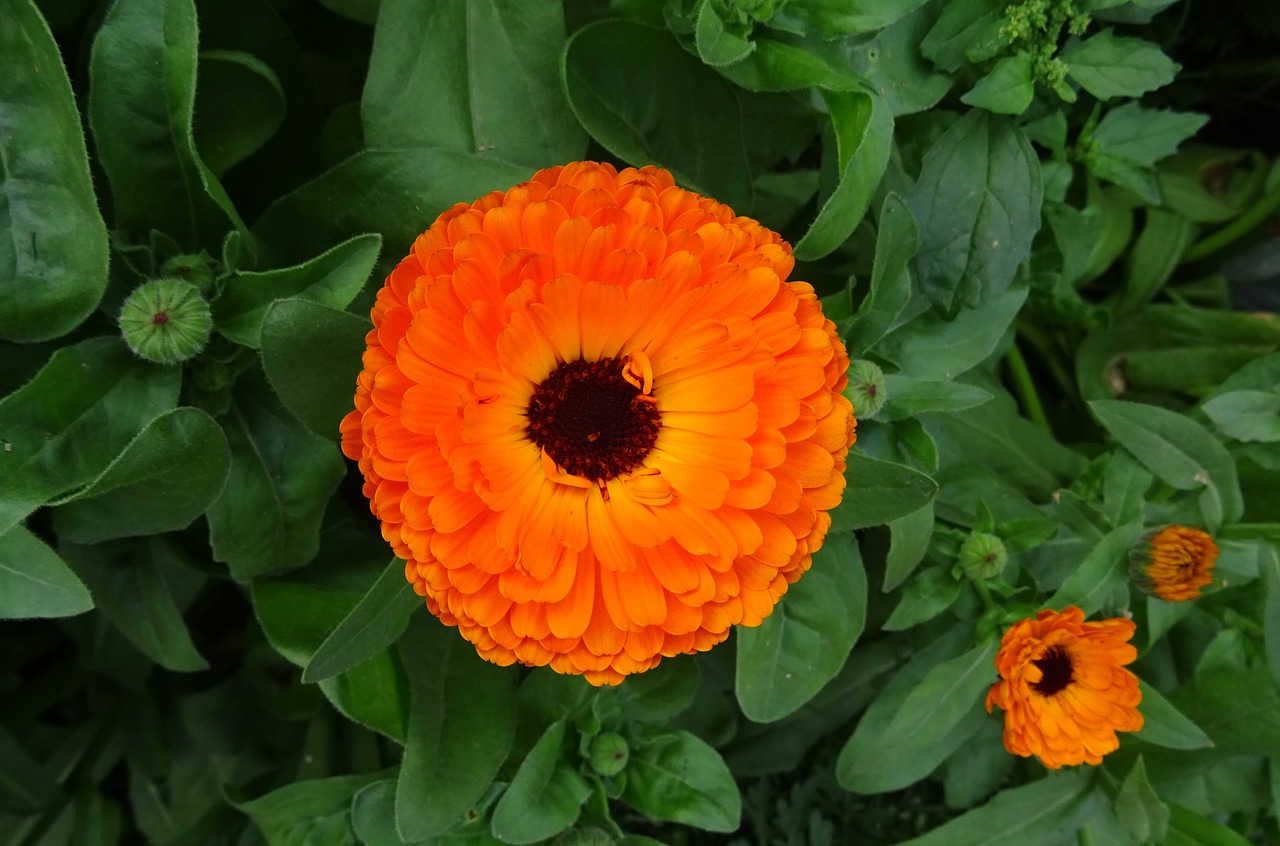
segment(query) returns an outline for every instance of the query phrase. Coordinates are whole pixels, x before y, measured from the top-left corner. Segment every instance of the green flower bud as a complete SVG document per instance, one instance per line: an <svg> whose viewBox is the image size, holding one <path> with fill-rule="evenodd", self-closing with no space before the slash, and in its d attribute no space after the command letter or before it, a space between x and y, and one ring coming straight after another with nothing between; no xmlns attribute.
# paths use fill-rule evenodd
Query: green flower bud
<svg viewBox="0 0 1280 846"><path fill-rule="evenodd" d="M593 770L599 774L607 777L617 775L625 768L629 758L629 747L626 741L621 735L611 732L605 732L598 735L592 740L589 751L589 762Z"/></svg>
<svg viewBox="0 0 1280 846"><path fill-rule="evenodd" d="M981 532L972 532L962 544L958 557L960 566L968 578L982 580L993 578L999 575L1007 562L1007 552L1000 538L992 534Z"/></svg>
<svg viewBox="0 0 1280 846"><path fill-rule="evenodd" d="M849 382L843 393L852 402L857 419L866 419L874 416L883 405L887 395L887 387L884 375L880 368L872 362L864 360L852 362L848 371Z"/></svg>
<svg viewBox="0 0 1280 846"><path fill-rule="evenodd" d="M162 265L161 277L177 278L195 285L200 292L208 292L214 280L214 271L212 259L205 253L198 254L181 254L173 256Z"/></svg>
<svg viewBox="0 0 1280 846"><path fill-rule="evenodd" d="M212 331L213 323L209 306L194 284L171 278L150 281L138 287L127 299L120 313L119 326L128 346L141 358L161 364L176 364L194 357L202 350Z"/></svg>

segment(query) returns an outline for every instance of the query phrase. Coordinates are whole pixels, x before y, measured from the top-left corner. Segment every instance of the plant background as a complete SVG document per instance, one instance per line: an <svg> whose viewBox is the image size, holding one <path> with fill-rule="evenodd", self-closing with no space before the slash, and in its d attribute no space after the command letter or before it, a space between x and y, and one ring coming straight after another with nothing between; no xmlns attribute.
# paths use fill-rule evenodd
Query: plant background
<svg viewBox="0 0 1280 846"><path fill-rule="evenodd" d="M1280 484L1280 363L1274 240L1280 191L1276 6L1239 0L1202 4L1156 0L669 0L438 0L0 0L0 743L0 842L16 844L799 844L1280 843ZM828 543L766 624L607 690L542 670L492 667L422 610L390 556L337 444L378 281L442 209L527 179L535 169L583 157L671 168L680 181L783 233L857 359L882 367L881 408L859 407L859 437ZM1051 773L1002 749L999 719L981 708L1001 627L1042 607L1073 604L1093 615L1134 615L1147 725L1098 767ZM125 296L146 279L189 278L210 298L217 331L201 355L174 367L145 363L127 349L114 322ZM1207 528L1222 546L1217 587L1199 602L1170 606L1130 586L1128 557L1144 531L1173 521ZM971 531L998 535L1010 559L996 576L970 578L956 562Z"/></svg>

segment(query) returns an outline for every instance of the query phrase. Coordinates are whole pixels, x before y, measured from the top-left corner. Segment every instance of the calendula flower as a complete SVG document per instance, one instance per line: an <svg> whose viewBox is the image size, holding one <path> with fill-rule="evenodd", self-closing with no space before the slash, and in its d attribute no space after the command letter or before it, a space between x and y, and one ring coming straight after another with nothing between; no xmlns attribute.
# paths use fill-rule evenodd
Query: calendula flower
<svg viewBox="0 0 1280 846"><path fill-rule="evenodd" d="M1213 572L1219 551L1212 538L1202 530L1172 524L1152 534L1135 552L1133 559L1135 575L1140 586L1160 599L1170 602L1178 602L1200 597L1200 589L1213 582Z"/></svg>
<svg viewBox="0 0 1280 846"><path fill-rule="evenodd" d="M1004 744L1011 753L1022 756L1036 755L1046 767L1056 769L1066 765L1101 763L1102 757L1118 748L1117 731L1136 731L1143 726L1143 718L1137 707L1142 697L1136 676L1123 666L1136 659L1136 649L1128 643L1136 627L1131 620L1120 618L1085 623L1082 609L1072 606L1060 612L1041 610L1034 619L1022 619L1005 633L995 663L1000 679L988 692L985 703L989 713L994 705L1005 711Z"/></svg>
<svg viewBox="0 0 1280 846"><path fill-rule="evenodd" d="M731 625L758 625L820 548L843 489L846 452L854 439L853 410L843 394L848 356L808 283L784 281L794 265L789 246L775 233L706 197L678 188L666 170L577 163L540 171L529 182L449 209L421 236L378 293L353 412L342 423L344 453L359 462L372 510L429 609L495 663L541 665L611 685L674 654L704 650L725 639Z"/></svg>

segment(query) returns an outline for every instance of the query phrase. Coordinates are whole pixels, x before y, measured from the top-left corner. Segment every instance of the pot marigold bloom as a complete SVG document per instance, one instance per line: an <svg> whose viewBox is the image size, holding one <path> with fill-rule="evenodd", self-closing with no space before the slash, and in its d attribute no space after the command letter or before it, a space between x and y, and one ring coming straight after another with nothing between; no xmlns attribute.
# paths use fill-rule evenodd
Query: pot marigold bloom
<svg viewBox="0 0 1280 846"><path fill-rule="evenodd" d="M1025 757L1036 755L1045 766L1053 769L1082 763L1099 764L1103 756L1118 748L1117 731L1135 731L1143 727L1143 718L1137 707L1142 697L1136 676L1123 666L1136 659L1136 649L1128 643L1136 629L1134 623L1124 617L1086 623L1081 608L1070 606L1060 613L1048 609L1039 611L1035 618L1019 621L1005 633L995 663L1000 679L989 691L984 702L989 713L994 705L1005 711L1004 744L1011 753Z"/></svg>
<svg viewBox="0 0 1280 846"><path fill-rule="evenodd" d="M1200 596L1200 589L1212 583L1214 567L1219 551L1211 537L1202 530L1172 524L1151 535L1145 547L1140 549L1136 576L1143 589L1168 602L1186 601Z"/></svg>
<svg viewBox="0 0 1280 846"><path fill-rule="evenodd" d="M427 607L496 664L545 665L605 685L653 667L662 657L705 650L724 639L732 625L758 625L820 548L844 486L843 470L855 423L844 389L849 357L808 283L784 281L794 265L789 246L775 233L715 201L677 187L670 173L654 167L618 171L608 164L576 163L540 171L528 182L445 211L416 241L377 296L353 410L342 422L343 451L360 464L372 510Z"/></svg>

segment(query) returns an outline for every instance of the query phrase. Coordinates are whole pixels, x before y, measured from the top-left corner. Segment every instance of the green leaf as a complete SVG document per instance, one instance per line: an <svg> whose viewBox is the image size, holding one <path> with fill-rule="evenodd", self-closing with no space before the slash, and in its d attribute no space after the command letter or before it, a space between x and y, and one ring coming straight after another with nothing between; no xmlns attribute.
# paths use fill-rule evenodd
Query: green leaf
<svg viewBox="0 0 1280 846"><path fill-rule="evenodd" d="M1091 94L1102 100L1118 97L1138 97L1172 82L1179 66L1165 55L1158 46L1142 39L1114 37L1112 29L1108 28L1084 40L1071 43L1060 51L1058 58L1066 64L1069 75Z"/></svg>
<svg viewBox="0 0 1280 846"><path fill-rule="evenodd" d="M653 819L679 823L714 832L733 832L739 827L741 815L741 798L737 785L719 753L695 735L685 731L666 731L633 744L622 799L640 812Z"/></svg>
<svg viewBox="0 0 1280 846"><path fill-rule="evenodd" d="M40 811L66 800L58 783L46 768L8 731L0 724L0 760L5 763L0 769L0 810L27 814Z"/></svg>
<svg viewBox="0 0 1280 846"><path fill-rule="evenodd" d="M1207 521L1214 529L1223 522L1236 522L1243 513L1243 504L1234 464L1226 448L1196 422L1184 415L1151 405L1111 400L1095 400L1088 404L1100 423L1156 477L1181 490L1206 489L1200 501Z"/></svg>
<svg viewBox="0 0 1280 846"><path fill-rule="evenodd" d="M860 40L846 47L852 69L863 76L883 97L894 117L920 112L935 106L953 85L951 75L936 70L920 53L920 44L934 22L927 8L921 8L900 19L868 40Z"/></svg>
<svg viewBox="0 0 1280 846"><path fill-rule="evenodd" d="M1280 441L1280 393L1246 390L1218 394L1204 403L1201 408L1218 429L1227 436L1242 442L1263 442L1268 443Z"/></svg>
<svg viewBox="0 0 1280 846"><path fill-rule="evenodd" d="M962 584L951 575L947 567L932 567L921 572L907 585L900 600L882 627L886 631L901 631L935 618L953 605L960 596Z"/></svg>
<svg viewBox="0 0 1280 846"><path fill-rule="evenodd" d="M490 156L513 163L540 167L579 159L587 142L569 109L557 78L558 62L565 35L564 11L560 3L543 0L513 4L487 0L443 0L427 4L411 0L382 0L361 105L365 142L370 148L385 150L431 147Z"/></svg>
<svg viewBox="0 0 1280 846"><path fill-rule="evenodd" d="M1042 193L1039 159L1023 134L1010 120L974 109L951 126L926 153L919 178L907 199L919 229L920 246L915 259L918 285L938 309L953 318L966 306L975 306L1007 292L1019 265L1029 257L1032 240L1039 228Z"/></svg>
<svg viewBox="0 0 1280 846"><path fill-rule="evenodd" d="M301 781L286 785L251 801L239 804L239 808L251 818L271 844L298 844L302 846L356 846L357 842L352 826L351 813L352 796L377 778L379 774L362 774Z"/></svg>
<svg viewBox="0 0 1280 846"><path fill-rule="evenodd" d="M410 588L404 574L404 562L394 558L391 563L360 601L318 648L305 668L302 678L303 682L316 682L355 667L392 644L403 634L414 611L422 607L423 601Z"/></svg>
<svg viewBox="0 0 1280 846"><path fill-rule="evenodd" d="M330 248L336 243L371 231L380 233L391 257L407 254L416 236L426 230L436 216L458 202L470 202L493 190L505 189L529 179L533 172L529 168L487 158L439 149L426 148L398 150L363 150L305 184L274 201L255 223L254 234L261 240L262 260L270 266L301 262Z"/></svg>
<svg viewBox="0 0 1280 846"><path fill-rule="evenodd" d="M1116 310L1122 313L1131 311L1151 301L1170 279L1196 234L1196 227L1181 215L1160 209L1146 209L1146 224L1126 259L1125 281Z"/></svg>
<svg viewBox="0 0 1280 846"><path fill-rule="evenodd" d="M844 62L830 60L825 56L805 47L786 43L762 36L755 41L756 49L740 62L718 68L720 74L741 88L755 92L781 92L813 87L833 91L868 90L868 81L850 70Z"/></svg>
<svg viewBox="0 0 1280 846"><path fill-rule="evenodd" d="M842 787L853 792L868 794L901 789L929 774L966 739L975 732L985 717L980 706L981 695L991 686L997 642L987 641L963 654L936 664L937 650L927 650L903 668L866 712L841 752L836 765L836 775Z"/></svg>
<svg viewBox="0 0 1280 846"><path fill-rule="evenodd" d="M1233 846L1249 846L1250 841L1231 828L1207 818L1176 803L1170 802L1168 808L1170 815L1167 837L1162 841L1165 846Z"/></svg>
<svg viewBox="0 0 1280 846"><path fill-rule="evenodd" d="M930 380L950 380L966 372L987 359L1000 343L1004 332L1017 315L1028 295L1028 289L1016 286L973 308L963 308L952 320L932 311L924 313L887 335L874 349L878 355L896 364L903 374Z"/></svg>
<svg viewBox="0 0 1280 846"><path fill-rule="evenodd" d="M1139 519L1112 530L1101 538L1081 563L1066 579L1048 602L1049 606L1060 610L1068 606L1079 606L1087 616L1105 608L1116 611L1124 610L1128 600L1128 556L1142 532L1143 524ZM1122 597L1121 605L1114 605L1115 597Z"/></svg>
<svg viewBox="0 0 1280 846"><path fill-rule="evenodd" d="M1144 726L1133 736L1150 744L1172 749L1185 750L1201 749L1214 746L1213 742L1205 732L1164 697L1159 691L1140 679L1139 684L1142 695L1139 709L1144 718Z"/></svg>
<svg viewBox="0 0 1280 846"><path fill-rule="evenodd" d="M840 177L835 189L794 249L795 255L800 260L815 260L832 252L844 242L862 219L874 196L888 163L893 134L893 119L887 104L880 96L858 91L824 91L820 92L831 116L837 147L837 155Z"/></svg>
<svg viewBox="0 0 1280 846"><path fill-rule="evenodd" d="M1139 757L1123 781L1115 798L1115 809L1117 816L1136 843L1164 843L1171 811L1160 799L1151 784L1142 758Z"/></svg>
<svg viewBox="0 0 1280 846"><path fill-rule="evenodd" d="M153 419L103 472L87 486L60 500L53 512L55 530L62 539L84 544L124 537L153 534L184 529L197 519L221 493L231 466L226 437L212 417L197 408L183 407L163 413Z"/></svg>
<svg viewBox="0 0 1280 846"><path fill-rule="evenodd" d="M752 206L751 178L742 139L744 132L735 88L680 46L668 32L621 20L602 20L580 28L568 41L562 61L562 78L572 110L591 136L616 157L635 165L655 164L670 170L683 185L732 206L738 213L746 213Z"/></svg>
<svg viewBox="0 0 1280 846"><path fill-rule="evenodd" d="M1275 679L1280 680L1280 553L1274 543L1261 545L1259 553L1259 567L1266 594L1264 617L1264 639L1267 662Z"/></svg>
<svg viewBox="0 0 1280 846"><path fill-rule="evenodd" d="M867 580L858 545L852 534L829 535L823 547L813 555L812 567L794 584L760 626L738 629L735 693L744 714L756 723L772 722L791 714L811 699L840 671L865 624L867 608Z"/></svg>
<svg viewBox="0 0 1280 846"><path fill-rule="evenodd" d="M747 37L750 33L749 25L745 28L745 32L731 31L721 18L714 3L707 2L702 4L697 15L695 27L695 42L699 56L705 64L715 67L729 65L742 60L755 49L755 44Z"/></svg>
<svg viewBox="0 0 1280 846"><path fill-rule="evenodd" d="M263 272L237 272L225 280L223 293L213 304L213 314L218 331L230 340L255 349L261 347L262 322L274 301L286 298L310 302L341 310L351 302L364 286L377 260L381 246L381 238L377 233L353 237L312 259L296 266Z"/></svg>
<svg viewBox="0 0 1280 846"><path fill-rule="evenodd" d="M1082 823L1076 821L1077 813L1084 803L1092 778L1091 771L1081 769L1070 773L1054 774L1022 786L1004 790L983 806L967 812L922 836L901 842L898 846L1033 846L1060 842L1064 833L1071 831Z"/></svg>
<svg viewBox="0 0 1280 846"><path fill-rule="evenodd" d="M171 235L184 249L215 248L230 224L247 233L224 190L197 154L192 128L196 90L197 44L196 10L192 0L115 0L94 39L90 62L88 112L98 158L110 182L114 208L113 228L127 233L135 243L141 243L152 229Z"/></svg>
<svg viewBox="0 0 1280 846"><path fill-rule="evenodd" d="M558 720L547 728L521 764L493 811L492 828L493 835L507 844L534 844L556 835L574 825L592 788L564 759L566 720Z"/></svg>
<svg viewBox="0 0 1280 846"><path fill-rule="evenodd" d="M897 194L890 193L884 199L878 219L875 257L868 292L845 335L850 357L857 358L876 345L893 327L910 300L912 292L909 264L917 249L917 230L909 208Z"/></svg>
<svg viewBox="0 0 1280 846"><path fill-rule="evenodd" d="M966 51L981 35L1000 20L1007 5L1003 0L957 0L943 6L937 22L920 43L920 52L943 70L953 73L967 62Z"/></svg>
<svg viewBox="0 0 1280 846"><path fill-rule="evenodd" d="M94 605L88 589L52 549L23 526L18 525L0 534L0 620L73 616L92 609Z"/></svg>
<svg viewBox="0 0 1280 846"><path fill-rule="evenodd" d="M404 756L396 792L396 828L406 842L440 835L462 819L488 788L508 754L514 738L516 715L511 672L483 661L455 629L420 614L397 644L400 655L409 671L412 703Z"/></svg>
<svg viewBox="0 0 1280 846"><path fill-rule="evenodd" d="M157 539L149 542L128 542L90 547L64 543L62 550L68 562L88 587L97 608L142 652L161 666L175 672L194 672L207 669L209 665L195 647L169 584L164 575Z"/></svg>
<svg viewBox="0 0 1280 846"><path fill-rule="evenodd" d="M302 427L277 403L260 375L252 370L237 382L231 408L222 422L231 453L231 471L221 495L207 510L214 559L228 563L234 578L243 581L305 564L318 552L320 524L329 499L345 473L345 464L333 440L326 440Z"/></svg>
<svg viewBox="0 0 1280 846"><path fill-rule="evenodd" d="M3 0L0 5L6 24L0 28L0 55L5 56L5 72L0 75L0 187L0 288L0 338L25 343L59 338L80 324L97 306L107 286L108 234L98 209L89 171L85 141L73 92L52 34L32 0Z"/></svg>
<svg viewBox="0 0 1280 846"><path fill-rule="evenodd" d="M280 81L271 67L248 53L230 50L203 51L199 57L199 75L193 124L193 134L199 154L211 173L220 176L230 168L258 150L275 135L283 123L286 109L285 93Z"/></svg>
<svg viewBox="0 0 1280 846"><path fill-rule="evenodd" d="M1251 669L1221 668L1199 673L1191 683L1171 693L1170 701L1207 734L1214 746L1226 753L1273 755L1280 754L1280 686L1267 668L1259 666Z"/></svg>
<svg viewBox="0 0 1280 846"><path fill-rule="evenodd" d="M176 406L182 370L150 364L134 357L119 338L94 338L57 350L31 381L0 401L0 436L5 441L0 453L0 478L14 484L0 500L0 534L26 517L31 511L58 496L94 481L152 419Z"/></svg>
<svg viewBox="0 0 1280 846"><path fill-rule="evenodd" d="M916 511L888 522L890 533L890 546L887 554L882 592L887 592L897 587L910 575L923 559L928 549L934 530L934 506L931 502Z"/></svg>
<svg viewBox="0 0 1280 846"><path fill-rule="evenodd" d="M376 22L381 0L320 0L321 5L339 14L372 27Z"/></svg>
<svg viewBox="0 0 1280 846"><path fill-rule="evenodd" d="M960 411L980 405L992 399L992 394L982 388L960 382L936 381L916 378L899 374L886 374L885 404L879 414L879 419L889 421L912 417L925 412L945 412Z"/></svg>
<svg viewBox="0 0 1280 846"><path fill-rule="evenodd" d="M1031 55L1024 50L1001 59L988 74L980 79L971 90L961 97L962 102L997 114L1016 115L1023 114L1032 102L1035 92Z"/></svg>
<svg viewBox="0 0 1280 846"><path fill-rule="evenodd" d="M1209 120L1205 115L1144 108L1131 102L1107 112L1089 137L1101 150L1118 159L1137 165L1148 167L1173 154L1182 142L1196 133Z"/></svg>
<svg viewBox="0 0 1280 846"><path fill-rule="evenodd" d="M699 677L697 665L692 657L677 657L666 658L654 669L628 677L626 684L618 687L619 700L626 718L644 723L664 724L685 711L693 702L697 693Z"/></svg>
<svg viewBox="0 0 1280 846"><path fill-rule="evenodd" d="M937 492L937 484L929 476L904 465L872 458L857 452L849 452L846 473L848 483L841 502L832 512L832 532L844 532L884 524L916 511L931 501Z"/></svg>
<svg viewBox="0 0 1280 846"><path fill-rule="evenodd" d="M927 0L860 0L856 3L851 3L846 0L808 0L785 7L783 14L793 16L807 28L815 28L825 39L883 29L921 6Z"/></svg>

